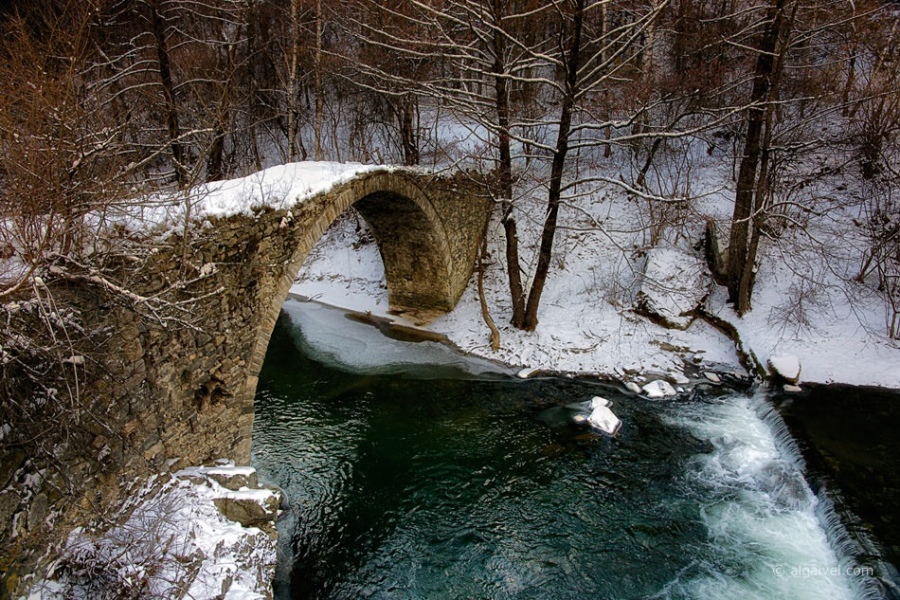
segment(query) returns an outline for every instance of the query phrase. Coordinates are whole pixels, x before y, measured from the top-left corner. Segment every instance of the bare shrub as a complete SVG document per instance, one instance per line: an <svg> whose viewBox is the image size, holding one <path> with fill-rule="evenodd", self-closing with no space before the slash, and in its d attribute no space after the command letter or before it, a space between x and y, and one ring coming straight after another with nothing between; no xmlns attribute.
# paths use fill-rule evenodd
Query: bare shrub
<svg viewBox="0 0 900 600"><path fill-rule="evenodd" d="M169 493L165 487L150 492L131 515L119 515L114 520L96 524L89 530L80 529L73 531L62 554L52 567L47 579L41 584L43 597L47 599L148 600L182 597L195 574L196 567L192 565L194 556L179 533L179 525L173 517L183 506L184 502L179 496Z"/></svg>
<svg viewBox="0 0 900 600"><path fill-rule="evenodd" d="M864 236L868 243L868 249L864 257L859 271L855 279L859 282L865 282L869 277L874 275L878 291L882 293L887 307L886 323L888 333L892 339L900 339L900 200L896 199L893 187L887 181L880 185L873 185L869 187L866 201L863 206L864 213L860 223Z"/></svg>
<svg viewBox="0 0 900 600"><path fill-rule="evenodd" d="M795 336L809 331L814 327L810 315L821 312L824 305L824 301L821 293L822 285L803 277L798 281L791 284L788 290L788 296L784 302L778 306L772 308L768 318L768 326L776 327L783 333L790 328Z"/></svg>

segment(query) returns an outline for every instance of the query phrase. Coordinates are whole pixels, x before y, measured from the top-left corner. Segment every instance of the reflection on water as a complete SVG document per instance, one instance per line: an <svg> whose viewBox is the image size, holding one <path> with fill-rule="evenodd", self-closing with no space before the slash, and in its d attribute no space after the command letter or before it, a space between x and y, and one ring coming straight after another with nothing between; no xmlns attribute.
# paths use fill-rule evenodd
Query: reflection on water
<svg viewBox="0 0 900 600"><path fill-rule="evenodd" d="M284 559L275 593L278 598L817 598L878 597L874 579L860 572L852 556L839 555L821 523L824 503L804 482L800 457L777 417L762 398L711 388L705 397L663 402L631 397L603 384L565 379L514 380L455 363L439 370L422 360L422 345L391 341L390 350L371 340L358 343L357 324L315 312L309 331L324 333L325 343L305 338L291 320L305 322L296 306L282 316L271 341L257 395L253 461L263 477L285 488L292 506L279 526ZM624 425L616 438L605 437L573 423L571 405L598 395L608 398ZM385 366L383 356L404 368Z"/></svg>

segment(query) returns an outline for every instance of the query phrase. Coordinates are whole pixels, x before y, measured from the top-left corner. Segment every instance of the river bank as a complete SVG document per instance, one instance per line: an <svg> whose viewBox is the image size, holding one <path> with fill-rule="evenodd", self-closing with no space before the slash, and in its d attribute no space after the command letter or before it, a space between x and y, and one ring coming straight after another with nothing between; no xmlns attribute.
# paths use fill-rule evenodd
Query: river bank
<svg viewBox="0 0 900 600"><path fill-rule="evenodd" d="M452 312L427 321L414 314L394 315L388 307L383 268L377 247L361 220L350 214L334 224L307 259L291 293L341 308L386 319L408 326L418 326L445 337L465 353L506 364L514 368L590 375L627 382L650 376L668 376L673 382L698 370L749 378L733 339L703 319L693 319L685 329L666 328L637 313L634 298L641 281L640 260L624 265L620 248L607 242L579 239L561 241L559 268L548 279L535 332L524 332L509 325L509 300L503 263L495 257L485 268L484 295L500 334L501 349L492 352L475 283L471 283ZM790 266L772 261L761 266L753 310L739 318L729 306L724 289L709 281L702 311L734 329L746 353L752 353L763 367L773 356L794 355L801 363L801 382L824 384L841 384L900 389L900 348L883 333L881 301L859 288L857 297L847 297L845 288L824 288L813 293L797 291ZM502 234L494 235L496 226L491 226L490 256L502 257Z"/></svg>

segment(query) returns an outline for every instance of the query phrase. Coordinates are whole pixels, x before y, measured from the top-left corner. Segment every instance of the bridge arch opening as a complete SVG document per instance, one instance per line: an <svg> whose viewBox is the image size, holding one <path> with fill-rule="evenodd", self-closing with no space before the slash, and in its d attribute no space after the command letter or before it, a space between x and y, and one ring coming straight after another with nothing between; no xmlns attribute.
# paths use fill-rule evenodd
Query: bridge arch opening
<svg viewBox="0 0 900 600"><path fill-rule="evenodd" d="M451 288L452 260L442 223L433 215L429 215L417 204L402 196L383 192L377 192L360 199L353 206L369 227L374 237L383 261L390 308L397 310L431 310L445 312L453 308L455 301Z"/></svg>
<svg viewBox="0 0 900 600"><path fill-rule="evenodd" d="M379 251L383 265L390 309L396 311L416 310L439 313L451 311L463 289L455 284L454 253L443 220L426 193L409 177L387 172L365 176L315 199L315 206L308 200L297 207L301 216L296 227L303 228L293 253L277 277L278 282L268 299L261 298L262 317L259 322L254 352L249 366L251 385L254 389L277 318L295 280L311 250L332 224L352 206L371 230Z"/></svg>

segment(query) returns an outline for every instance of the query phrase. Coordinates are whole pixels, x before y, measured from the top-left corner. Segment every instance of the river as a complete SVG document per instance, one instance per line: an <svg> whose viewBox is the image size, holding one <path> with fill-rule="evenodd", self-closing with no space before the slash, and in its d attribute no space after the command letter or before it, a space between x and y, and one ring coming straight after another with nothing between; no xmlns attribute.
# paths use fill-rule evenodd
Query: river
<svg viewBox="0 0 900 600"><path fill-rule="evenodd" d="M470 361L438 343L398 341L319 304L288 301L272 337L257 392L253 463L263 479L284 488L290 503L279 524L281 561L276 579L276 598L465 598L855 599L889 597L897 576L867 528L857 523L825 460L807 469L803 449L814 444L792 399L698 381L690 395L664 401L642 398L605 382L565 378L514 379L506 369L486 361ZM608 437L574 421L594 395L606 398L624 424L616 437Z"/></svg>

